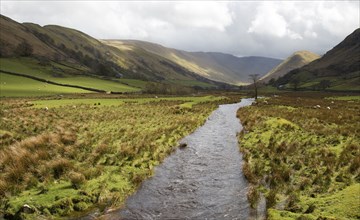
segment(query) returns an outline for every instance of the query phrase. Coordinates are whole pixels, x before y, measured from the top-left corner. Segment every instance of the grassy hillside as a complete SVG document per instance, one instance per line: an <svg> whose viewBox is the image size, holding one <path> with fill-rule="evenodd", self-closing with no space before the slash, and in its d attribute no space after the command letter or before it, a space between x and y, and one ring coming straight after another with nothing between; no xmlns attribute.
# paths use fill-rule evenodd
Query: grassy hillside
<svg viewBox="0 0 360 220"><path fill-rule="evenodd" d="M284 219L358 219L360 215L359 191L360 187L360 141L358 121L360 120L358 112L359 104L358 95L349 102L349 98L324 98L324 94L298 93L292 95L283 93L281 96L262 99L252 106L239 109L238 116L242 122L244 129L239 137L240 148L244 159L243 171L246 177L252 185L248 193L249 202L255 207L259 201L260 196L264 196L266 200L266 206L269 219L279 220Z"/></svg>
<svg viewBox="0 0 360 220"><path fill-rule="evenodd" d="M47 56L51 57L56 53L53 49L45 44L39 39L28 31L28 29L22 24L16 22L0 14L0 24L2 31L0 31L0 56L12 56L16 55L17 46L25 40L31 44L33 49L33 53L38 54L42 56Z"/></svg>
<svg viewBox="0 0 360 220"><path fill-rule="evenodd" d="M287 88L310 90L345 90L360 91L360 72L359 68L360 64L360 60L359 56L360 52L360 29L357 29L336 46L325 54L325 55L318 59L301 68L291 71L287 74L277 80L276 85L281 85Z"/></svg>
<svg viewBox="0 0 360 220"><path fill-rule="evenodd" d="M320 56L311 52L307 51L297 51L273 69L260 79L261 81L266 83L270 81L272 79L276 80L278 78L284 75L292 70L299 68L319 58L320 58Z"/></svg>
<svg viewBox="0 0 360 220"><path fill-rule="evenodd" d="M7 31L1 31L0 50L0 57L14 58L15 57L31 57L43 60L43 62L65 62L76 66L82 71L77 71L77 75L94 75L102 77L110 77L158 82L174 84L179 80L183 86L213 87L226 86L225 84L212 81L189 69L176 63L166 58L150 52L139 47L126 48L116 45L106 44L86 34L74 29L53 25L41 26L31 23L25 23L21 24L1 15L0 20L2 28ZM192 82L187 84L182 82Z"/></svg>
<svg viewBox="0 0 360 220"><path fill-rule="evenodd" d="M66 64L51 62L44 64L39 64L40 61L32 58L0 58L0 70L5 71L23 74L36 77L58 83L81 86L91 88L107 91L120 92L133 92L140 91L140 88L132 87L124 84L116 80L108 80L85 74L87 69L81 69L75 65L67 63ZM17 84L18 87L24 86L29 90L33 89L35 93L34 94L42 95L42 93L32 86L32 80L24 78L20 80ZM13 90L7 91L11 87L7 86L3 86L1 96L11 96ZM2 73L2 77L4 75L1 79L2 84L7 83L5 76L6 74ZM15 76L19 79L23 77Z"/></svg>
<svg viewBox="0 0 360 220"><path fill-rule="evenodd" d="M281 62L281 60L263 57L238 57L228 54L208 52L188 52L165 47L160 45L148 42L131 40L107 40L103 43L117 47L121 50L126 51L132 50L135 48L141 48L147 51L158 55L172 61L185 68L191 71L199 74L207 78L217 81L240 85L249 82L248 78L249 74L257 73L263 75Z"/></svg>

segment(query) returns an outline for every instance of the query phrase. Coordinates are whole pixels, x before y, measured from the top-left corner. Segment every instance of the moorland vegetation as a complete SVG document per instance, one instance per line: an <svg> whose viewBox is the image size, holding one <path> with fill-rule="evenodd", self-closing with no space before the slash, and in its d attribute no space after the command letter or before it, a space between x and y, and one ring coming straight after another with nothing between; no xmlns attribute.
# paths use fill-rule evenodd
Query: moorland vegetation
<svg viewBox="0 0 360 220"><path fill-rule="evenodd" d="M360 189L360 149L359 128L360 114L359 96L331 97L324 97L330 94L310 93L294 93L288 94L284 93L279 96L260 99L251 106L239 109L237 116L239 117L244 127L243 131L239 134L239 146L244 158L243 172L251 186L248 192L248 199L252 207L256 208L262 197L266 199L267 219L360 219L360 205L359 201Z"/></svg>
<svg viewBox="0 0 360 220"><path fill-rule="evenodd" d="M0 176L1 208L4 212L6 218L36 218L40 216L49 218L69 215L75 211L84 211L96 204L102 204L108 207L121 205L127 196L134 192L143 180L152 175L153 169L158 164L168 155L177 148L179 140L204 123L209 114L221 103L235 102L240 97L230 98L210 96L206 97L170 98L165 99L157 98L109 99L88 99L83 103L77 99L69 99L60 106L55 104L62 100L46 100L32 101L28 99L2 99L0 106L1 121L0 164ZM24 212L24 204L30 207L31 211Z"/></svg>

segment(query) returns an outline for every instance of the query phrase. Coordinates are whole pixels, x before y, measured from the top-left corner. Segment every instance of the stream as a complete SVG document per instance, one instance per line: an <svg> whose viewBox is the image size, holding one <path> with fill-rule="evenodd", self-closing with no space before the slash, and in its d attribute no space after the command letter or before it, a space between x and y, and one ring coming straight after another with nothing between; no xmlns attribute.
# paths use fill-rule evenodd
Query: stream
<svg viewBox="0 0 360 220"><path fill-rule="evenodd" d="M236 116L237 110L241 107L250 105L254 99L243 99L240 103L221 105L210 116L204 125L188 136L182 139L179 143L186 143L187 147L177 151L164 160L162 164L155 168L155 176L143 182L138 191L127 200L124 208L104 215L104 219L226 219L249 219L251 210L247 200L247 182L242 172L242 157L239 151L236 134L241 131L242 127Z"/></svg>

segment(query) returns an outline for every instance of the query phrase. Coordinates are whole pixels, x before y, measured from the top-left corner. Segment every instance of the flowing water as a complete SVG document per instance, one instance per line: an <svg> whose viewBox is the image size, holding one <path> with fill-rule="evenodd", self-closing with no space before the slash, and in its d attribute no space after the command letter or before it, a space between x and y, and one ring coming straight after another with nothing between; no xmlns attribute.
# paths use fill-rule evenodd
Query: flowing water
<svg viewBox="0 0 360 220"><path fill-rule="evenodd" d="M242 128L240 123L236 116L236 111L241 107L252 104L253 99L243 99L240 103L234 104L220 105L218 109L214 111L203 126L199 128L192 134L180 141L187 144L187 148L179 149L174 153L164 160L164 162L155 169L155 175L144 182L136 193L127 199L125 207L120 210L109 213L105 216L105 219L223 219L248 219L250 215L250 208L246 198L248 184L242 173L242 158L238 148L238 143L236 135Z"/></svg>

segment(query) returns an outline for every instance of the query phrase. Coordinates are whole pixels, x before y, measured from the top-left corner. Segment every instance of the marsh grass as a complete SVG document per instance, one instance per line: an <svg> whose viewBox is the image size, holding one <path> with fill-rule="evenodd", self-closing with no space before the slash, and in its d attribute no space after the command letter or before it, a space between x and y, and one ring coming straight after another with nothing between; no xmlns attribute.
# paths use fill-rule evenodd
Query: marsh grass
<svg viewBox="0 0 360 220"><path fill-rule="evenodd" d="M238 116L242 122L244 128L239 137L240 150L245 161L243 168L244 175L252 185L248 195L253 195L252 189L257 188L266 189L265 195L268 209L268 219L302 219L306 218L313 219L321 218L350 219L357 219L360 215L360 203L347 203L350 199L337 197L341 192L359 184L360 166L360 128L359 124L360 118L360 102L355 100L326 99L322 96L283 94L279 97L273 97L260 100L251 106L239 109ZM348 210L358 210L346 212L331 212L328 205L315 198L332 196L341 201L336 208L344 207ZM250 203L253 204L253 196L248 196Z"/></svg>
<svg viewBox="0 0 360 220"><path fill-rule="evenodd" d="M2 133L0 149L0 205L7 218L15 218L18 212L25 203L36 208L35 218L40 215L50 218L68 215L75 211L82 211L96 204L107 204L107 206L117 206L122 205L125 199L136 190L143 180L152 175L154 167L163 161L178 145L178 141L204 123L209 114L221 103L227 103L239 101L239 96L234 95L226 99L220 98L201 97L173 98L150 101L143 99L117 105L108 105L103 104L95 106L78 102L77 107L67 106L57 106L49 109L37 108L26 99L5 99L0 102L1 129ZM181 107L185 103L192 103L185 107Z"/></svg>

